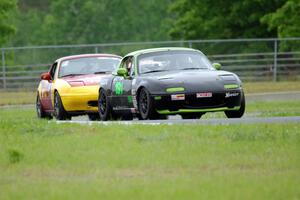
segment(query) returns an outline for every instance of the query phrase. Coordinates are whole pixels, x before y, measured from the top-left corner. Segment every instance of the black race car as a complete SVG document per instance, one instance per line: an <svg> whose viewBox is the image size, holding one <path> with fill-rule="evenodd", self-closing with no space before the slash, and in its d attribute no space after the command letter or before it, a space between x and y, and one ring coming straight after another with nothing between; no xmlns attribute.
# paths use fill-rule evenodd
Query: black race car
<svg viewBox="0 0 300 200"><path fill-rule="evenodd" d="M175 48L165 48L147 49L133 52L125 56L122 60L117 70L112 75L102 79L100 85L98 103L98 109L101 120L118 119L132 119L134 115L141 119L160 119L164 118L168 115L180 114L183 119L194 119L199 118L207 112L224 111L228 118L239 118L243 116L245 109L245 99L241 81L234 73L219 70L221 65L217 63L212 64L203 53L197 50L188 48Z"/></svg>

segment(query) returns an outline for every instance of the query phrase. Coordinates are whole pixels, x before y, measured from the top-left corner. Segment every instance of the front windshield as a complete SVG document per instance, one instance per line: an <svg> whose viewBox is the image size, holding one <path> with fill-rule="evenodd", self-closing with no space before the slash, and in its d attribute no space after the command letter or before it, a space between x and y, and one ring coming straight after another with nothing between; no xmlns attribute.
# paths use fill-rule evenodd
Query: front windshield
<svg viewBox="0 0 300 200"><path fill-rule="evenodd" d="M138 57L138 65L139 73L141 74L155 72L164 71L187 70L199 70L197 69L205 70L209 70L213 69L209 61L206 56L200 53L195 51L177 50L170 51L158 52L144 54Z"/></svg>
<svg viewBox="0 0 300 200"><path fill-rule="evenodd" d="M83 58L79 58L62 61L59 72L59 77L74 76L78 75L97 74L106 73L110 73L116 69L120 61L120 59L116 57L85 57Z"/></svg>

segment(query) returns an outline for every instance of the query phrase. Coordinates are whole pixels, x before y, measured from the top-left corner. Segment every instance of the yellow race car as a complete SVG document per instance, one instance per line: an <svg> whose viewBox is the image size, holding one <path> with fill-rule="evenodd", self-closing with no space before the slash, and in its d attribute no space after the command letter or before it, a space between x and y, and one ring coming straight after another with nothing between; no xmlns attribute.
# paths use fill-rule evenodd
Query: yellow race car
<svg viewBox="0 0 300 200"><path fill-rule="evenodd" d="M40 118L46 118L51 119L53 115L58 120L70 120L72 116L87 114L90 120L96 120L99 118L98 109L98 93L100 80L104 77L109 75L116 69L120 62L121 57L117 55L107 54L84 54L80 55L77 55L65 57L56 60L47 73L43 73L37 90L36 105L37 116Z"/></svg>

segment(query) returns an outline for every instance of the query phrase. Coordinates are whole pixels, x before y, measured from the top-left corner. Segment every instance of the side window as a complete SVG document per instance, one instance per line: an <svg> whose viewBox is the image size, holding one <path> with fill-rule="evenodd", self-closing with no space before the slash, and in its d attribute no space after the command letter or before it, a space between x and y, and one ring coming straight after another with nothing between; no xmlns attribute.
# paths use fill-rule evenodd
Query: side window
<svg viewBox="0 0 300 200"><path fill-rule="evenodd" d="M127 58L125 59L123 59L121 63L120 68L125 68L126 66L126 64Z"/></svg>
<svg viewBox="0 0 300 200"><path fill-rule="evenodd" d="M131 66L129 74L131 76L135 76L135 68L133 58L131 58Z"/></svg>
<svg viewBox="0 0 300 200"><path fill-rule="evenodd" d="M134 76L135 73L133 72L135 71L134 68L133 57L128 57L124 59L123 60L121 64L121 68L126 68L128 72L128 75L133 76Z"/></svg>
<svg viewBox="0 0 300 200"><path fill-rule="evenodd" d="M54 80L54 78L57 66L57 63L54 63L51 68L50 72L51 80Z"/></svg>

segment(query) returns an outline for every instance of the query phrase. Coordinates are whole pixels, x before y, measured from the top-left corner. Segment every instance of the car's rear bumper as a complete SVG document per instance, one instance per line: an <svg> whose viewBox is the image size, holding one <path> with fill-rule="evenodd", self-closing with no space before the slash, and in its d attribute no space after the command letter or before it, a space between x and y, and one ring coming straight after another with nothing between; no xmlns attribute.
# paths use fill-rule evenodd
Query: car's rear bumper
<svg viewBox="0 0 300 200"><path fill-rule="evenodd" d="M212 112L230 110L236 110L240 108L243 92L240 88L239 89L221 92L212 92L212 96L204 97L197 97L197 93L186 93L181 96L177 99L172 99L172 95L177 95L175 94L153 95L152 96L155 103L155 107L157 111L161 114L176 114L190 112Z"/></svg>

